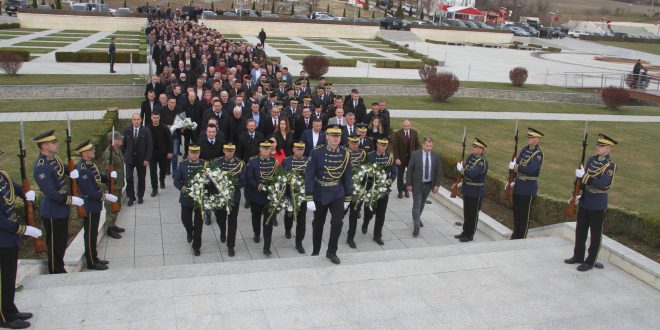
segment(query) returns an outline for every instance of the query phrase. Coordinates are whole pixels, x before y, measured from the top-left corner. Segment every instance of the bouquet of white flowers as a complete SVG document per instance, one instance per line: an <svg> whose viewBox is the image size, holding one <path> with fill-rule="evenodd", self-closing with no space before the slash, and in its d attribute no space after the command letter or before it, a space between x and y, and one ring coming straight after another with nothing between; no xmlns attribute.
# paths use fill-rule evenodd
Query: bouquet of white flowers
<svg viewBox="0 0 660 330"><path fill-rule="evenodd" d="M289 198L285 198L287 185L289 181L289 177L286 171L283 170L279 167L277 167L271 177L266 182L262 183L261 188L262 191L266 192L269 203L269 215L266 220L267 224L271 219L274 216L278 213L283 210L290 212L293 211L293 206Z"/></svg>
<svg viewBox="0 0 660 330"><path fill-rule="evenodd" d="M217 165L212 164L190 173L184 194L204 210L217 210L223 208L229 213L233 204L233 200L235 189L234 183L236 179L234 175L228 172L222 171Z"/></svg>
<svg viewBox="0 0 660 330"><path fill-rule="evenodd" d="M297 217L299 210L301 204L306 201L305 196L305 181L303 172L297 172L293 171L289 173L289 178L288 180L291 192L291 204L292 202L294 221L298 222L297 221Z"/></svg>
<svg viewBox="0 0 660 330"><path fill-rule="evenodd" d="M182 118L178 116L176 116L173 124L170 129L172 134L173 133L178 129L182 129L195 130L197 127L197 123L196 123L189 118L180 119Z"/></svg>
<svg viewBox="0 0 660 330"><path fill-rule="evenodd" d="M387 167L373 163L365 163L354 168L353 177L353 197L354 205L362 201L371 209L373 209L373 204L378 200L390 192L392 181L389 177ZM371 187L367 186L371 183ZM368 178L368 180L363 179Z"/></svg>
<svg viewBox="0 0 660 330"><path fill-rule="evenodd" d="M367 191L367 187L368 181L366 180L367 176L372 172L372 168L368 163L363 163L352 167L352 191L353 193L352 198L352 202L355 207L361 202L362 202Z"/></svg>

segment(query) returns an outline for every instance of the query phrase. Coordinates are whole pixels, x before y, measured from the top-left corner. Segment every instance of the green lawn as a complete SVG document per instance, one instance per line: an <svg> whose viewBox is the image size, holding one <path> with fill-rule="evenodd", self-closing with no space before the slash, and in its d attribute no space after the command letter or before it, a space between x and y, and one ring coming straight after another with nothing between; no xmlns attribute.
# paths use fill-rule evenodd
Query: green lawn
<svg viewBox="0 0 660 330"><path fill-rule="evenodd" d="M429 96L397 96L386 98L388 108L397 109L438 110L461 111L517 112L526 113L568 113L616 115L660 115L660 107L623 107L618 111L614 112L606 109L604 105L597 105L575 104L529 101L516 101L504 99L496 99L474 98L452 97L447 102L441 103L433 101ZM384 97L381 96L364 96L365 100L365 104L370 104ZM333 79L328 79L328 81L334 81Z"/></svg>
<svg viewBox="0 0 660 330"><path fill-rule="evenodd" d="M32 54L44 54L49 53L57 49L53 48L40 48L20 47L8 47L6 48L1 48L4 50L21 50L28 51Z"/></svg>
<svg viewBox="0 0 660 330"><path fill-rule="evenodd" d="M32 100L0 100L0 113L13 112L39 112L62 111L103 110L112 107L117 107L121 109L132 108L139 108L141 103L144 98L139 97L137 98L118 98L88 99L84 98L66 99Z"/></svg>
<svg viewBox="0 0 660 330"><path fill-rule="evenodd" d="M17 36L26 35L32 34L34 32L30 32L11 30L0 30L0 34L7 35L13 35Z"/></svg>
<svg viewBox="0 0 660 330"><path fill-rule="evenodd" d="M139 35L141 36L145 34L141 31L115 31L115 34L133 35Z"/></svg>
<svg viewBox="0 0 660 330"><path fill-rule="evenodd" d="M589 141L588 154L593 154L595 150L594 144L596 133L605 133L617 139L619 143L614 150L613 158L618 164L615 182L610 194L610 204L652 215L660 215L660 203L651 202L650 196L658 196L660 192L660 176L655 175L655 166L660 160L660 154L648 151L647 141L660 138L660 123L614 123L592 122L589 126ZM435 150L455 158L460 157L460 141L464 126L467 125L469 139L476 136L481 139L489 146L486 153L490 164L489 175L505 180L508 171L507 166L513 147L513 130L515 123L511 120L453 120L439 119L429 120L413 120L413 127L420 131L420 136L433 136ZM530 121L520 121L519 126L523 128L530 126L542 131L545 135L542 142L545 158L539 181L540 193L568 200L571 193L574 169L579 161L581 149L581 137L584 122ZM398 121L393 127L399 126Z"/></svg>
<svg viewBox="0 0 660 330"><path fill-rule="evenodd" d="M323 45L325 48L338 51L352 51L356 50L356 48L349 46L329 46Z"/></svg>
<svg viewBox="0 0 660 330"><path fill-rule="evenodd" d="M139 44L116 44L116 48L119 49L124 49L137 50L141 47L140 46ZM96 44L88 45L87 48L92 48L105 49L109 47L109 43L94 43Z"/></svg>
<svg viewBox="0 0 660 330"><path fill-rule="evenodd" d="M29 46L35 47L33 46L40 47L45 47L58 48L66 46L70 43L66 42L46 42L30 41L26 41L24 42L20 42L13 45L14 46L26 46L31 47Z"/></svg>
<svg viewBox="0 0 660 330"><path fill-rule="evenodd" d="M381 59L383 58L378 58L370 57L372 58L362 57L355 57L353 58L361 62L366 63L373 63L377 60Z"/></svg>
<svg viewBox="0 0 660 330"><path fill-rule="evenodd" d="M377 54L368 52L356 51L349 52L347 51L339 51L340 54L353 57L376 57L380 58L384 56Z"/></svg>
<svg viewBox="0 0 660 330"><path fill-rule="evenodd" d="M145 82L141 80L134 80L133 78L139 77L136 75L122 75L100 74L96 75L78 74L67 75L57 74L20 74L16 76L11 76L0 74L0 85L47 85L70 84L130 84L134 83L139 84L145 84Z"/></svg>
<svg viewBox="0 0 660 330"><path fill-rule="evenodd" d="M56 37L51 36L48 36L44 37L40 37L32 39L30 40L35 41L48 41L61 42L65 42L69 43L70 42L74 42L79 40L83 38L79 37L64 37L54 36Z"/></svg>
<svg viewBox="0 0 660 330"><path fill-rule="evenodd" d="M92 30L63 30L59 32L62 33L73 33L86 34L91 35L99 32L100 31Z"/></svg>
<svg viewBox="0 0 660 330"><path fill-rule="evenodd" d="M0 39L12 39L16 37L16 36L1 35L0 33Z"/></svg>
<svg viewBox="0 0 660 330"><path fill-rule="evenodd" d="M140 39L121 39L117 38L116 40L115 38L115 43L120 44L130 44L139 45L140 43ZM98 41L98 43L110 44L111 40L110 38L106 38Z"/></svg>
<svg viewBox="0 0 660 330"><path fill-rule="evenodd" d="M299 49L277 49L281 52L286 55L292 54L297 55L305 55L318 54L322 55L323 53L320 52L315 50Z"/></svg>
<svg viewBox="0 0 660 330"><path fill-rule="evenodd" d="M60 32L56 33L53 33L48 35L48 37L71 37L82 38L89 37L91 34L70 33L65 33Z"/></svg>
<svg viewBox="0 0 660 330"><path fill-rule="evenodd" d="M660 55L660 43L651 43L631 42L609 41L596 41L598 43L611 46L625 48L645 52L656 55Z"/></svg>

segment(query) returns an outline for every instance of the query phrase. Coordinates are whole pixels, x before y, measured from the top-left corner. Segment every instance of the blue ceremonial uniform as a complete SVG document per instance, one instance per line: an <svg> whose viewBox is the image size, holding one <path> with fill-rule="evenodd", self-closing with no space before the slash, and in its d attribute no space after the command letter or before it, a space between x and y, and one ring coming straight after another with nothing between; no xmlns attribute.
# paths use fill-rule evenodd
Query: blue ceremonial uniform
<svg viewBox="0 0 660 330"><path fill-rule="evenodd" d="M389 198L389 194L387 194L380 198L372 205L373 209L365 206L365 215L362 227L362 232L364 233L368 230L368 226L371 219L375 214L374 232L373 237L375 241L379 244L383 243L381 239L382 235L382 228L384 224L386 210ZM367 161L374 164L384 166L388 172L388 177L392 183L396 181L398 169L394 161L393 154L386 152L380 155L377 150L367 154ZM373 178L368 178L369 182L368 187L373 186Z"/></svg>
<svg viewBox="0 0 660 330"><path fill-rule="evenodd" d="M613 182L616 169L616 164L609 155L602 157L594 156L590 157L585 166L585 174L582 179L582 196L579 202L579 207L589 210L606 210L608 207L608 192Z"/></svg>
<svg viewBox="0 0 660 330"><path fill-rule="evenodd" d="M358 202L357 206L352 203L349 209L349 228L347 232L347 241L352 242L356 233L357 221L362 206L362 202ZM362 164L366 159L368 150L372 149L370 146L369 149L363 148L359 148L354 151L349 148L350 161L352 166L356 166Z"/></svg>
<svg viewBox="0 0 660 330"><path fill-rule="evenodd" d="M70 214L71 197L69 188L66 182L68 172L62 161L56 155L50 156L46 156L40 153L39 157L36 159L33 171L33 176L43 195L39 207L40 217L50 219L68 219Z"/></svg>
<svg viewBox="0 0 660 330"><path fill-rule="evenodd" d="M76 168L79 172L79 177L77 180L80 197L84 199L84 208L89 212L100 212L102 208L105 195L104 194L101 183L108 183L108 176L100 173L98 168L94 162L81 160Z"/></svg>
<svg viewBox="0 0 660 330"><path fill-rule="evenodd" d="M0 170L0 193L3 197L0 201L0 248L12 248L17 247L20 240L20 236L24 234L25 230L25 226L20 224L14 208L15 201L17 196L23 197L24 195L21 185L13 181L5 171Z"/></svg>
<svg viewBox="0 0 660 330"><path fill-rule="evenodd" d="M302 242L306 232L306 219L307 207L306 203L297 206L298 213L296 216L296 248L302 247ZM302 173L303 177L309 161L308 157L303 156L299 158L294 156L289 156L284 159L281 166L288 172ZM291 235L291 230L293 226L294 219L293 212L286 212L284 217L285 227L285 234L287 238ZM287 187L287 196L292 199L291 187Z"/></svg>
<svg viewBox="0 0 660 330"><path fill-rule="evenodd" d="M540 171L544 156L543 152L539 145L532 146L527 146L523 147L516 161L517 165L513 168L516 174L515 184L513 188L513 193L515 194L527 196L534 196L537 194L538 190L537 178L539 177Z"/></svg>
<svg viewBox="0 0 660 330"><path fill-rule="evenodd" d="M484 155L475 156L471 154L465 161L465 165L462 172L463 176L462 189L464 208L463 206L464 217L462 233L457 237L462 239L472 240L477 227L479 210L480 212L481 202L486 192L485 185L488 169L488 162Z"/></svg>
<svg viewBox="0 0 660 330"><path fill-rule="evenodd" d="M488 162L484 155L478 156L471 155L466 159L463 171L463 183L461 192L464 196L473 197L484 197L486 192L485 185L488 169Z"/></svg>
<svg viewBox="0 0 660 330"><path fill-rule="evenodd" d="M215 211L216 219L219 225L221 233L221 240L226 239L228 248L234 249L237 226L237 217L240 206L240 202L241 194L240 189L245 186L245 181L246 165L241 159L234 157L228 159L225 157L221 157L214 160L223 171L233 174L236 178L235 186L235 190L233 198L233 205L229 214L227 212L225 208L220 209ZM227 223L228 225L228 233L226 233L227 229Z"/></svg>
<svg viewBox="0 0 660 330"><path fill-rule="evenodd" d="M263 226L264 242L264 253L269 254L272 233L273 221L268 221L269 212L267 207L268 201L266 192L262 191L263 185L273 174L278 164L274 157L266 156L262 156L258 155L251 158L248 162L246 176L247 185L245 189L246 198L250 203L252 225L254 234L254 239L258 244Z"/></svg>
<svg viewBox="0 0 660 330"><path fill-rule="evenodd" d="M203 168L205 165L205 161L200 159L194 164L189 160L180 163L174 175L173 181L176 188L180 190L179 203L183 206L191 208L195 207L193 201L184 194L184 189L188 184L188 177L190 173L197 169Z"/></svg>
<svg viewBox="0 0 660 330"><path fill-rule="evenodd" d="M352 171L350 161L350 156L346 148L339 145L335 151L331 151L328 145L320 145L311 152L307 170L305 173L306 193L307 200L319 202L323 205L328 205L334 200L341 197L347 202L350 202L352 197Z"/></svg>

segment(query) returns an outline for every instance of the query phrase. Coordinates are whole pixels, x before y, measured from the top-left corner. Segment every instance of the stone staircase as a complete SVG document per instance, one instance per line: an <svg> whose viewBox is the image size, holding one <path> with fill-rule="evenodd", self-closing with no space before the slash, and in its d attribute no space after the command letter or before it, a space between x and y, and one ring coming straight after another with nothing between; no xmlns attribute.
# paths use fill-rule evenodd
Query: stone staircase
<svg viewBox="0 0 660 330"><path fill-rule="evenodd" d="M626 327L639 329L652 328L660 324L660 292L606 262L605 269L581 273L561 261L572 253L572 242L561 237L541 237L524 240L486 242L341 255L342 265L334 266L324 257L305 257L115 270L31 277L24 280L15 300L21 310L35 313L33 324L35 329L113 329L326 328L535 328Z"/></svg>

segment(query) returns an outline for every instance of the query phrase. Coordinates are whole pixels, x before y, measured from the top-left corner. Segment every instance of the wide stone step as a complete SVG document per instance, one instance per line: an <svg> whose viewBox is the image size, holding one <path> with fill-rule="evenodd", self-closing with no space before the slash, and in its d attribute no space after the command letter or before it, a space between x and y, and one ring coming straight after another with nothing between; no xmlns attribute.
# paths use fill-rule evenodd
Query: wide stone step
<svg viewBox="0 0 660 330"><path fill-rule="evenodd" d="M299 269L336 267L327 260L324 255L319 257L303 257L240 261L229 263L216 263L157 267L130 269L109 270L101 272L84 272L64 274L35 276L24 280L22 284L28 290L55 287L90 285L152 280L185 278L224 275L255 273ZM388 263L399 260L421 260L425 259L488 253L534 249L542 249L548 247L571 245L569 241L562 238L552 237L542 237L524 240L479 242L455 245L406 249L340 255L342 266L375 263Z"/></svg>
<svg viewBox="0 0 660 330"><path fill-rule="evenodd" d="M564 238L535 238L526 240L471 243L461 245L343 255L341 266L332 265L323 257L311 257L216 264L42 276L31 279L17 295L16 304L21 310L36 313L32 321L36 329L64 328L69 329L222 329L311 328L324 327L360 329L369 328L578 328L656 328L660 321L660 293L606 262L606 268L585 273L576 272L574 265L565 265L561 259L571 254L572 243Z"/></svg>

